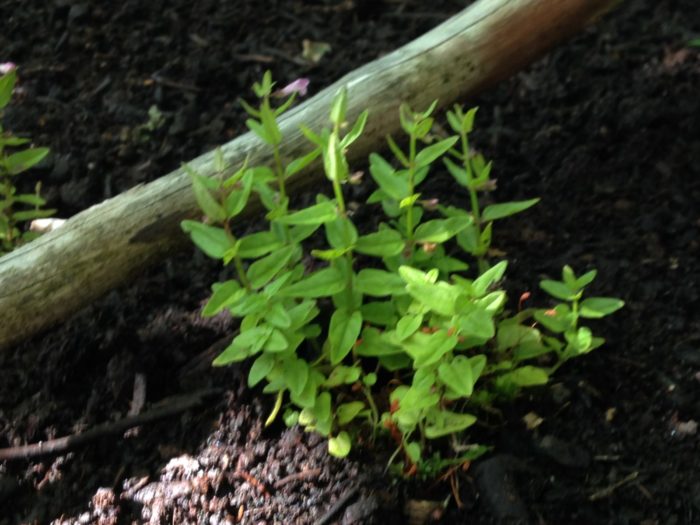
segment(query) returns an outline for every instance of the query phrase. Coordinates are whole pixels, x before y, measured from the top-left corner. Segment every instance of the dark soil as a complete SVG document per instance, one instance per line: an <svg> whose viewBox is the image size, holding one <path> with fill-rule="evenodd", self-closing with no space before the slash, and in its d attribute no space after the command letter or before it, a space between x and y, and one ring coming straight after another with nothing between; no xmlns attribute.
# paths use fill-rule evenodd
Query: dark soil
<svg viewBox="0 0 700 525"><path fill-rule="evenodd" d="M462 509L451 496L446 509L430 514L445 523L630 524L700 524L700 459L696 423L700 418L700 52L685 47L685 42L700 35L700 4L695 0L628 0L612 15L519 74L467 104L480 106L474 144L495 161L499 200L540 196L543 201L528 213L498 225L496 245L510 261L508 287L514 294L531 290L533 305L547 300L536 289L542 277L557 277L563 264L599 271L594 293L623 297L626 308L595 327L609 341L603 348L560 369L552 386L529 394L492 417L491 428L480 431L495 448L492 453L454 477ZM295 429L263 428L271 400L245 388L241 369L210 370L211 348L233 328L228 320L201 320L198 312L221 268L193 250L172 258L127 287L115 291L50 332L0 355L0 447L33 443L85 431L126 416L145 387L145 411L214 386L221 390L198 408L104 438L60 456L0 463L0 524L41 523L409 523L403 508L420 505L417 500L445 500L452 492L449 482L395 482L385 473L386 454L366 452L344 462L328 457L324 441ZM5 126L51 148L52 155L26 182L44 181L45 194L64 217L163 174L245 130L238 100L268 67L281 82L307 75L314 93L351 70L411 40L464 7L465 1L433 0L428 7L415 0L124 1L0 0L0 60L19 63L19 94L5 116ZM304 38L329 43L333 50L315 66L299 59ZM445 200L458 198L446 177L436 177L430 195ZM165 121L149 131L149 107L157 105ZM532 412L543 422L529 431L522 418Z"/></svg>

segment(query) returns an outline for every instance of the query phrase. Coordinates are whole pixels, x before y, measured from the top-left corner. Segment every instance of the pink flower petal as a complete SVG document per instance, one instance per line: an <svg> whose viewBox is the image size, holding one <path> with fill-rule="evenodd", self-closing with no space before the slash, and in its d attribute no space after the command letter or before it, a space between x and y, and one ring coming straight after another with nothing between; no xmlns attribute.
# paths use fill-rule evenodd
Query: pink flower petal
<svg viewBox="0 0 700 525"><path fill-rule="evenodd" d="M307 92L309 83L310 82L308 78L299 78L281 89L279 93L284 96L288 96L292 94L292 93L296 93L300 96L305 96Z"/></svg>
<svg viewBox="0 0 700 525"><path fill-rule="evenodd" d="M4 63L0 63L0 74L4 75L5 74L10 72L16 69L16 64L12 62L6 62Z"/></svg>

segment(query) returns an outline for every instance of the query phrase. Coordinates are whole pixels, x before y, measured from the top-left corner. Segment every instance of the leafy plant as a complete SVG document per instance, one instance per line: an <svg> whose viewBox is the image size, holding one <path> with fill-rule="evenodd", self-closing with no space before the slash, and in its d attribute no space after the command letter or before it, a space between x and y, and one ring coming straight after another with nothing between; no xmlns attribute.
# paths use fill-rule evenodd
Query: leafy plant
<svg viewBox="0 0 700 525"><path fill-rule="evenodd" d="M263 391L277 396L268 424L282 412L286 425L298 424L329 437L329 453L341 457L348 454L354 441L371 440L384 428L396 443L396 456L402 455L404 473L427 472L478 457L487 447L466 445L453 459L430 456L429 441L459 433L476 423L479 408L498 397L512 397L522 388L546 383L551 373L568 360L603 344L579 320L602 317L622 307L622 301L606 298L582 299L583 291L595 276L594 270L578 277L566 266L561 281L542 281L541 288L561 302L551 309L528 309L510 315L505 291L498 287L506 270L506 260L490 265L489 254L494 223L531 207L538 199L480 206L479 192L494 190L490 163L470 149L469 138L476 112L455 106L446 117L456 135L437 140L432 134L436 103L421 113L401 105L400 121L407 138L405 150L391 137L387 138L395 163L373 152L369 158L369 172L377 187L367 204L381 206L387 219L372 232L360 232L353 223L343 193L343 185L356 183L344 153L361 134L369 115L364 111L346 128L347 93L341 88L330 107L330 127L319 131L301 127L312 147L306 156L283 160L279 147L283 139L276 119L294 102L294 94L276 108L270 103L274 85L268 72L254 90L261 102L256 108L245 103L249 129L273 150L273 166L242 166L231 174L221 150L215 154L218 177L205 178L188 167L197 201L207 217L204 222L184 220L182 227L205 253L235 267L238 278L217 284L202 314L209 317L225 310L241 319L239 333L213 363L219 366L253 357L248 385L264 384ZM314 203L302 209L291 209L286 181L320 156L333 196L317 195ZM468 197L468 209L442 204L424 196L418 189L440 160ZM231 221L241 213L252 193L256 193L267 210L268 229L238 237ZM306 250L305 241L322 228L325 248ZM477 263L477 270L471 274L459 251L469 254Z"/></svg>
<svg viewBox="0 0 700 525"><path fill-rule="evenodd" d="M17 137L6 131L0 125L0 255L6 253L38 236L38 233L30 231L21 231L19 224L34 219L51 216L56 210L41 209L46 204L40 195L41 184L37 183L34 194L18 194L13 181L15 177L25 172L42 160L48 153L48 148L28 148L21 150L17 150L19 146L29 143L29 139ZM16 71L12 68L8 68L8 72L0 76L0 111L8 105L16 82Z"/></svg>

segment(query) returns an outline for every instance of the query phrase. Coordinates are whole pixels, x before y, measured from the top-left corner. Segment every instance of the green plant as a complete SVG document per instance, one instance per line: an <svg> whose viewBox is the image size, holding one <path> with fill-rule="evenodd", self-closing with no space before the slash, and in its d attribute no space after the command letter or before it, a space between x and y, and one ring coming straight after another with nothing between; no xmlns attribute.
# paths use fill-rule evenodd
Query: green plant
<svg viewBox="0 0 700 525"><path fill-rule="evenodd" d="M28 143L29 139L17 137L6 131L0 125L0 255L6 253L38 236L36 232L20 230L19 224L34 219L51 216L56 210L41 209L46 204L40 195L41 184L37 183L34 194L18 194L13 179L18 175L25 172L42 160L48 153L48 148L29 148L17 151L18 147ZM13 68L0 77L0 111L9 104L16 81L16 72ZM13 151L8 154L8 149Z"/></svg>
<svg viewBox="0 0 700 525"><path fill-rule="evenodd" d="M622 307L622 300L603 298L582 299L583 290L596 275L593 271L578 277L566 266L561 281L542 281L542 289L564 302L546 310L530 309L509 314L505 290L497 288L508 265L504 260L491 266L488 258L494 222L531 207L538 199L480 206L479 193L492 190L491 164L470 149L468 138L476 112L456 106L446 116L456 135L438 140L432 135L434 105L420 113L401 105L400 120L407 137L407 151L387 137L398 167L375 152L369 156L369 171L377 186L367 205L380 204L387 218L372 232L358 232L344 199L343 185L356 183L344 153L361 134L368 116L365 111L346 129L347 93L340 89L330 110L330 127L317 132L302 126L302 131L314 147L298 159L283 159L279 147L283 139L276 119L293 103L294 94L278 107L271 105L273 84L269 73L253 88L261 103L256 108L244 103L250 129L273 150L273 166L243 166L231 174L221 150L215 155L218 177L205 178L187 166L198 203L206 215L206 222L184 221L182 227L206 254L233 264L238 278L213 285L213 294L202 314L209 317L225 310L241 319L238 336L213 362L217 366L254 357L247 380L251 387L264 381L263 392L277 395L268 423L276 419L286 401L283 420L329 436L329 453L345 457L353 441L372 440L384 428L394 440L406 473L426 473L477 457L487 449L477 445L461 447L455 458L430 457L428 441L462 432L477 421L474 413L497 397L512 397L523 387L545 384L553 371L571 358L592 350L604 342L578 323L580 319L602 317ZM320 156L333 196L317 195L314 205L291 211L286 180ZM419 188L440 159L468 197L469 209L441 204L420 194ZM239 215L254 191L266 208L269 229L238 237L230 220ZM303 244L323 226L326 247L307 251ZM456 252L466 252L477 261L477 271L468 278L469 265Z"/></svg>

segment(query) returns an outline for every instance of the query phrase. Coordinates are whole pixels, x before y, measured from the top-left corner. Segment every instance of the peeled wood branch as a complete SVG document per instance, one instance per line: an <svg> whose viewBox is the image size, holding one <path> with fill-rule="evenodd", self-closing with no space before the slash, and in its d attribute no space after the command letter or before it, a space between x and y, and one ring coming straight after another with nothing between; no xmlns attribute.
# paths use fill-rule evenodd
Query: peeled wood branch
<svg viewBox="0 0 700 525"><path fill-rule="evenodd" d="M371 150L382 147L384 136L399 130L398 107L403 101L418 109L426 108L435 98L444 107L456 100L464 99L512 74L541 56L555 45L578 31L616 4L620 0L480 0L426 34L394 52L355 70L305 103L290 111L282 120L281 127L285 140L282 154L291 158L309 149L299 130L301 122L316 130L326 125L328 110L333 95L343 85L348 87L348 119L353 120L365 107L370 109L370 118L363 137L354 144L348 156L351 162L362 162ZM179 229L179 221L199 214L187 176L181 168L147 185L141 185L78 214L60 228L0 259L0 348L6 347L68 317L79 309L189 242ZM270 154L255 136L246 134L222 146L226 162L237 167L249 155L252 164L270 163ZM322 176L316 168L297 175L290 185L298 190L310 185ZM214 175L213 154L208 153L192 161L193 168L206 175Z"/></svg>

